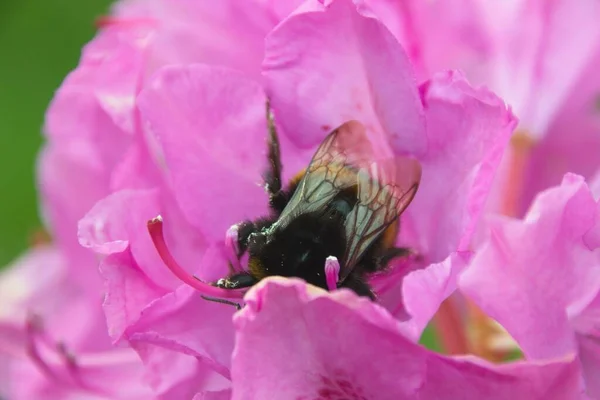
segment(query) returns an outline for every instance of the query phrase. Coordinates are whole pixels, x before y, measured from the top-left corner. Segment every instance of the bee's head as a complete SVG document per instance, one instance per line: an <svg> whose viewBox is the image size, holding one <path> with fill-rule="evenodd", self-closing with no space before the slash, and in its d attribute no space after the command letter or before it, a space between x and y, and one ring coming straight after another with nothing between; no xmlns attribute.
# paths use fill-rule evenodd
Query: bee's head
<svg viewBox="0 0 600 400"><path fill-rule="evenodd" d="M322 215L313 215L309 214L297 217L284 227L267 232L254 233L248 238L249 268L252 274L259 278L274 275L304 278L307 282L326 288L326 283L324 272L325 260L330 256L342 257L345 244L345 236L343 225L337 220L323 218Z"/></svg>

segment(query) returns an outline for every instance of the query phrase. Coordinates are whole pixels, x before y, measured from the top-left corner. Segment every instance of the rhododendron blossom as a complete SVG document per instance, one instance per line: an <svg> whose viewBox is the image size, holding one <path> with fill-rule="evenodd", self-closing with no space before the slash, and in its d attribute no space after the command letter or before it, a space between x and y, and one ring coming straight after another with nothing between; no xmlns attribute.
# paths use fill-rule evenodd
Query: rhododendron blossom
<svg viewBox="0 0 600 400"><path fill-rule="evenodd" d="M571 173L559 185L540 194L524 220L490 215L498 196L509 196L494 182L505 174L501 160L517 127L531 130L540 143L550 139L556 111L589 60L580 53L558 84L524 75L523 81L544 89L548 97L536 110L525 112L532 95L516 93L521 82L486 80L487 68L507 73L531 63L507 56L503 42L477 48L486 61L476 71L467 52L456 31L466 24L484 40L500 40L501 14L496 22L484 4L468 0L458 21L449 13L437 25L433 21L440 4L398 4L379 0L198 1L131 0L118 3L110 16L100 18L100 34L85 48L79 66L67 77L48 109L46 128L48 141L39 159L39 176L42 207L53 242L50 248L36 248L0 281L0 287L10 287L15 275L25 282L38 268L45 273L0 310L0 333L16 338L12 345L2 338L0 355L11 362L8 373L0 372L0 383L22 377L36 383L25 389L11 385L6 395L12 399L53 394L50 398L276 399L586 399L600 396L593 376L600 370L597 345L598 249L600 242L600 203L591 193L599 186ZM333 255L322 261L327 291L296 278L268 277L246 290L216 288L217 280L249 268L247 257L237 258L238 222L269 216L269 199L264 186L268 134L267 101L278 133L285 183L305 168L323 139L336 127L355 119L365 127L367 139L392 158L411 156L420 163L421 179L415 198L402 214L396 245L411 248L411 255L393 260L385 271L366 276L377 298L373 301L337 287L344 267ZM416 343L440 307L457 289L491 318L499 322L524 355L519 361L494 363L474 355L437 354ZM556 36L543 29L537 35L552 38L549 51L533 37L524 48L543 48L553 56L564 49ZM445 48L430 38L442 32L457 42ZM516 105L513 110L492 90L469 82L487 83ZM455 331L438 333L464 335L463 319L454 321ZM585 50L595 49L594 35L588 33ZM597 160L586 155L585 175ZM534 194L521 192L516 201L525 202ZM556 19L550 17L547 30L554 32ZM553 184L550 177L534 190ZM464 318L461 309L450 317ZM576 162L564 167L580 169Z"/></svg>
<svg viewBox="0 0 600 400"><path fill-rule="evenodd" d="M146 399L152 397L152 392L143 380L144 367L136 353L130 348L114 348L107 339L105 322L98 304L99 297L82 290L74 283L64 256L55 248L45 245L33 249L0 276L0 291L2 295L2 305L0 315L0 355L6 375L2 377L0 392L10 398L32 398L61 399L73 396L77 398L111 398L124 396L131 399Z"/></svg>
<svg viewBox="0 0 600 400"><path fill-rule="evenodd" d="M373 1L383 21L403 44L421 76L426 76L442 68L457 68L463 70L470 82L489 86L510 105L520 121L511 151L507 152L503 172L498 179L497 205L510 214L523 215L538 191L559 184L565 172L575 172L589 179L600 166L596 150L600 147L600 116L597 105L600 88L600 75L596 72L600 57L600 29L596 16L600 14L600 4L595 0L569 1L526 0L503 2L472 0L428 1L411 0L403 2ZM518 163L520 170L511 172L510 163ZM506 194L507 190L516 192L512 198Z"/></svg>
<svg viewBox="0 0 600 400"><path fill-rule="evenodd" d="M579 352L588 392L594 399L600 396L600 387L596 378L600 368L600 333L598 329L598 305L600 289L600 203L595 200L590 190L581 177L567 174L559 187L552 188L540 194L522 221L496 216L490 223L490 237L473 260L471 267L460 277L461 289L510 332L528 358L533 359L549 359Z"/></svg>

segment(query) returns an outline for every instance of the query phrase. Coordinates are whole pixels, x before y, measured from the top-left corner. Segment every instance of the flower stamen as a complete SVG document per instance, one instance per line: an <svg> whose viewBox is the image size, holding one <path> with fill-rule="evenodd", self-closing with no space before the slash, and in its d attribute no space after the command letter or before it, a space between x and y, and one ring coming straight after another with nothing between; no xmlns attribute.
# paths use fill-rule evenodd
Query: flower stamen
<svg viewBox="0 0 600 400"><path fill-rule="evenodd" d="M455 355L462 354L468 354L469 350L467 338L464 329L464 325L461 316L455 303L456 299L450 297L442 302L433 320L443 348L446 354L451 354Z"/></svg>
<svg viewBox="0 0 600 400"><path fill-rule="evenodd" d="M41 318L34 314L32 314L27 317L25 324L26 340L26 353L32 360L42 373L43 373L49 378L56 381L60 381L59 377L42 356L38 344L38 338L43 332L43 328Z"/></svg>
<svg viewBox="0 0 600 400"><path fill-rule="evenodd" d="M325 273L327 286L329 291L337 290L337 284L339 279L339 275L340 267L339 262L337 258L333 256L329 256L326 260L324 269Z"/></svg>
<svg viewBox="0 0 600 400"><path fill-rule="evenodd" d="M510 159L506 178L506 182L504 186L504 196L502 200L501 210L502 214L512 217L518 216L519 212L519 202L522 196L525 182L525 173L528 165L531 152L535 145L535 141L526 132L518 131L512 135L510 142L510 151L509 155Z"/></svg>
<svg viewBox="0 0 600 400"><path fill-rule="evenodd" d="M241 272L242 269L239 257L239 248L238 244L239 226L237 225L233 225L227 230L225 240L225 245L228 259L230 260L230 264L234 272Z"/></svg>
<svg viewBox="0 0 600 400"><path fill-rule="evenodd" d="M176 276L182 281L200 292L204 295L210 297L239 299L242 298L246 290L240 289L224 289L216 287L201 280L188 273L179 265L170 252L164 239L163 226L163 221L161 215L149 221L147 225L149 233L156 249L163 262L171 271Z"/></svg>
<svg viewBox="0 0 600 400"><path fill-rule="evenodd" d="M529 166L529 160L537 142L525 130L518 130L511 137L508 169L504 186L503 195L500 212L504 215L511 217L518 217L521 211L520 204L525 184L525 174ZM494 346L498 335L498 330L495 322L491 319L478 307L468 299L468 324L471 334L470 344L472 353L493 362L499 362L506 359L508 352Z"/></svg>
<svg viewBox="0 0 600 400"><path fill-rule="evenodd" d="M48 334L44 328L41 317L35 314L30 314L27 318L25 323L26 339L26 353L33 361L36 366L47 376L51 379L65 383L67 381L67 377L60 373L61 366L65 366L69 377L81 387L85 387L78 372L78 367L75 356L70 352L64 342L56 341ZM42 355L42 350L40 345L44 345L59 358L53 362L48 362Z"/></svg>

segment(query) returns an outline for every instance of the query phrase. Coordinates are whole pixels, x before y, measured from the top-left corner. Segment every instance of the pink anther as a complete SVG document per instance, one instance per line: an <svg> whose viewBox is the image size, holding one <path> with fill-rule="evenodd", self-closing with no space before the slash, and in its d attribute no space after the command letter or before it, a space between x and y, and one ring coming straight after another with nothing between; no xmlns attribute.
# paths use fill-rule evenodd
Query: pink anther
<svg viewBox="0 0 600 400"><path fill-rule="evenodd" d="M339 279L339 275L340 267L339 262L337 258L333 256L329 256L326 260L325 265L325 273L327 286L329 291L337 290L337 283Z"/></svg>
<svg viewBox="0 0 600 400"><path fill-rule="evenodd" d="M239 253L238 238L239 226L237 225L233 225L227 230L225 240L225 245L228 258L235 272L242 272L242 269L239 257L238 258Z"/></svg>

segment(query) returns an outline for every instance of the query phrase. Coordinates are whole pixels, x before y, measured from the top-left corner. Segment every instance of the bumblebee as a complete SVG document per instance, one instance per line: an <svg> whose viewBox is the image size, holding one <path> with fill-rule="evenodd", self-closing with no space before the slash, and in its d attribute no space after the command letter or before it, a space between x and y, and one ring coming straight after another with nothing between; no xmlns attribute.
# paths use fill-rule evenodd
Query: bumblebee
<svg viewBox="0 0 600 400"><path fill-rule="evenodd" d="M281 180L282 167L279 140L271 111L267 101L268 147L268 169L263 176L265 188L268 194L271 215L235 225L235 256L239 260L246 252L249 256L247 270L235 273L216 282L217 288L238 289L250 287L267 276L299 277L312 284L326 289L349 288L359 295L375 299L375 295L366 280L370 274L384 270L392 259L408 255L410 250L394 246L399 229L399 217L415 196L420 181L421 171L417 161L407 157L390 157L386 159L379 155L367 137L365 127L357 121L349 121L329 133L318 148L307 168L297 174L284 189ZM335 269L335 279L332 286L325 267L333 262Z"/></svg>

